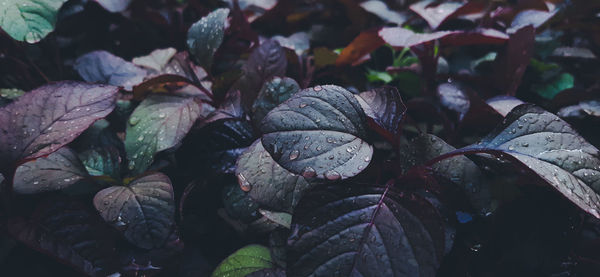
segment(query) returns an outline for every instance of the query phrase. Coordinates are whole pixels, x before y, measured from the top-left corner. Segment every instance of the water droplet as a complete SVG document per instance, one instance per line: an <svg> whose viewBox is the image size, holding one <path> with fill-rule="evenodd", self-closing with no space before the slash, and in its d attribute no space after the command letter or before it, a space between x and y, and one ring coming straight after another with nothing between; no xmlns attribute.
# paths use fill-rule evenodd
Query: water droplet
<svg viewBox="0 0 600 277"><path fill-rule="evenodd" d="M161 114L160 112L158 116L160 117L158 118L165 118L166 116L166 114L161 112Z"/></svg>
<svg viewBox="0 0 600 277"><path fill-rule="evenodd" d="M144 136L142 135L140 136L139 136L137 140L139 141L143 141L144 140Z"/></svg>
<svg viewBox="0 0 600 277"><path fill-rule="evenodd" d="M34 181L33 183L34 185L38 185L39 183L39 181Z"/></svg>
<svg viewBox="0 0 600 277"><path fill-rule="evenodd" d="M354 147L347 147L346 150L348 153L352 153L354 151Z"/></svg>
<svg viewBox="0 0 600 277"><path fill-rule="evenodd" d="M307 106L307 104L305 103L300 103L299 106L299 108L303 108Z"/></svg>
<svg viewBox="0 0 600 277"><path fill-rule="evenodd" d="M525 142L524 141L521 145L524 147L528 147L529 145L529 143Z"/></svg>
<svg viewBox="0 0 600 277"><path fill-rule="evenodd" d="M331 180L336 180L341 178L341 175L337 172L333 170L326 171L324 175L326 179Z"/></svg>
<svg viewBox="0 0 600 277"><path fill-rule="evenodd" d="M508 150L512 150L511 151L515 149L516 148L512 145L511 144L508 148Z"/></svg>
<svg viewBox="0 0 600 277"><path fill-rule="evenodd" d="M305 167L301 173L304 178L312 178L316 176L316 170L311 167Z"/></svg>
<svg viewBox="0 0 600 277"><path fill-rule="evenodd" d="M321 151L322 147L321 146L317 146L316 149L317 151Z"/></svg>
<svg viewBox="0 0 600 277"><path fill-rule="evenodd" d="M141 120L138 117L132 116L129 120L130 125L135 125Z"/></svg>
<svg viewBox="0 0 600 277"><path fill-rule="evenodd" d="M313 88L315 92L316 90L317 92L322 90L322 87L319 85L318 85Z"/></svg>
<svg viewBox="0 0 600 277"><path fill-rule="evenodd" d="M246 192L250 191L252 187L250 183L242 173L240 173L236 176L238 177L238 182L240 186L241 189Z"/></svg>
<svg viewBox="0 0 600 277"><path fill-rule="evenodd" d="M371 158L370 156L366 157L364 159L365 162L370 162Z"/></svg>
<svg viewBox="0 0 600 277"><path fill-rule="evenodd" d="M298 158L299 154L299 151L297 150L293 150L290 154L289 158L290 160L294 160Z"/></svg>

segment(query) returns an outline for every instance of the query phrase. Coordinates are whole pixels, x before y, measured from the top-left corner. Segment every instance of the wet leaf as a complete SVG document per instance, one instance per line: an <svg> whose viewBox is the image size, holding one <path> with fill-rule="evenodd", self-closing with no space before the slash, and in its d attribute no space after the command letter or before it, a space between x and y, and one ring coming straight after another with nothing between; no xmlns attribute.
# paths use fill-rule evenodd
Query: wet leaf
<svg viewBox="0 0 600 277"><path fill-rule="evenodd" d="M73 140L95 121L106 116L114 109L116 95L118 88L110 86L95 85L69 81L65 81L40 87L22 96L17 100L0 109L0 168L4 168L21 159L31 159L52 153Z"/></svg>
<svg viewBox="0 0 600 277"><path fill-rule="evenodd" d="M479 143L466 147L465 149L479 150L498 156L503 154L511 157L551 185L568 199L581 208L600 219L600 197L596 191L600 191L600 162L598 149L589 143L576 132L572 127L555 115L531 104L523 104L515 108L506 116L505 121Z"/></svg>
<svg viewBox="0 0 600 277"><path fill-rule="evenodd" d="M4 0L0 5L0 14L2 14L2 18L0 18L0 27L15 40L21 41L25 41L29 43L36 43L45 37L54 30L58 12L61 7L67 0Z"/></svg>
<svg viewBox="0 0 600 277"><path fill-rule="evenodd" d="M249 197L248 193L242 190L238 184L226 184L223 189L223 202L225 210L228 215L243 222L248 223L259 218L260 217L258 213L259 204Z"/></svg>
<svg viewBox="0 0 600 277"><path fill-rule="evenodd" d="M416 33L410 30L400 27L384 27L378 32L380 37L388 44L393 47L398 49L402 49L406 47L411 47L433 41L440 40L442 46L457 46L483 44L502 44L508 39L508 35L493 29L478 29L471 31L439 31L431 33Z"/></svg>
<svg viewBox="0 0 600 277"><path fill-rule="evenodd" d="M365 115L359 103L351 93L343 88L332 85L325 85L306 89L299 92L267 114L261 125L262 137L262 144L277 163L291 172L309 178L315 177L322 179L334 180L352 177L359 173L370 163L373 152L373 147L363 140L365 136Z"/></svg>
<svg viewBox="0 0 600 277"><path fill-rule="evenodd" d="M438 249L443 249L444 242L442 222L431 205L419 196L407 193L397 192L389 189L358 185L339 185L314 190L300 204L293 218L292 233L288 240L288 265L287 272L289 276L434 276L439 263Z"/></svg>
<svg viewBox="0 0 600 277"><path fill-rule="evenodd" d="M88 173L74 151L67 147L63 147L46 157L41 157L29 162L20 165L15 172L13 188L15 192L23 194L31 194L64 189L87 177Z"/></svg>
<svg viewBox="0 0 600 277"><path fill-rule="evenodd" d="M264 269L274 267L269 249L263 246L257 245L249 245L240 249L232 254L220 263L212 274L211 277L244 277L251 273Z"/></svg>
<svg viewBox="0 0 600 277"><path fill-rule="evenodd" d="M400 125L406 112L406 107L403 102L399 92L395 87L386 86L360 93L357 97L357 99L370 121L369 121L376 131L377 131L389 140L395 142L400 133Z"/></svg>
<svg viewBox="0 0 600 277"><path fill-rule="evenodd" d="M85 81L90 82L120 86L128 90L132 90L133 86L140 84L146 76L146 72L134 64L126 61L119 57L115 56L108 52L104 51L93 51L78 58L75 63L74 68Z"/></svg>
<svg viewBox="0 0 600 277"><path fill-rule="evenodd" d="M187 45L191 53L199 64L208 71L212 63L214 53L215 53L223 41L226 21L230 10L225 8L220 8L210 13L192 25L188 31L187 40Z"/></svg>
<svg viewBox="0 0 600 277"><path fill-rule="evenodd" d="M292 212L295 207L306 190L310 189L312 185L306 181L304 177L290 172L282 167L274 161L270 155L264 148L260 140L257 140L238 158L236 169L236 174L241 189L248 192L248 195L257 203L262 206L278 211Z"/></svg>
<svg viewBox="0 0 600 277"><path fill-rule="evenodd" d="M273 78L265 82L258 95L252 107L253 116L252 117L255 126L258 126L259 124L269 111L288 99L294 94L300 90L298 83L293 79L286 77L273 77Z"/></svg>
<svg viewBox="0 0 600 277"><path fill-rule="evenodd" d="M90 149L83 152L78 155L80 159L88 173L92 176L108 176L116 179L120 179L121 163L121 157L118 149L114 147L103 147L105 148Z"/></svg>
<svg viewBox="0 0 600 277"><path fill-rule="evenodd" d="M600 101L596 100L591 100L587 101L582 101L575 105L565 107L560 109L557 114L562 117L572 117L583 118L587 115L595 117L600 117Z"/></svg>
<svg viewBox="0 0 600 277"><path fill-rule="evenodd" d="M24 91L17 89L13 89L0 89L0 97L11 100L15 100L17 99L25 93Z"/></svg>
<svg viewBox="0 0 600 277"><path fill-rule="evenodd" d="M175 208L173 190L171 182L167 176L161 173L154 173L135 180L126 186L115 186L107 188L97 193L93 201L96 208L105 221L112 224L115 228L123 232L126 239L140 248L149 249L161 247L169 236L172 230Z"/></svg>
<svg viewBox="0 0 600 277"><path fill-rule="evenodd" d="M152 162L155 154L161 151L169 149L177 145L187 133L200 115L201 108L193 98L189 98L165 95L152 95L144 100L133 112L128 121L125 142L125 147L129 161L128 168L135 174L139 174L145 171Z"/></svg>

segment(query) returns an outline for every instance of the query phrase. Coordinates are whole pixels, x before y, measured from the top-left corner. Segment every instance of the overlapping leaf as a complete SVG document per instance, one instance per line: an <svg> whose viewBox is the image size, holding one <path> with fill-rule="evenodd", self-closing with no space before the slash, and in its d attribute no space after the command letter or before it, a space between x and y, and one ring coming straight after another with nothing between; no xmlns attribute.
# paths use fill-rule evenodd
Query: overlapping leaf
<svg viewBox="0 0 600 277"><path fill-rule="evenodd" d="M172 228L175 208L173 190L171 182L167 176L161 173L154 173L135 180L126 186L115 186L107 188L97 193L94 199L94 205L106 222L113 224L118 229L123 231L124 237L137 246L145 249L149 249L161 247L172 232Z"/></svg>
<svg viewBox="0 0 600 277"><path fill-rule="evenodd" d="M309 178L313 177L332 180L349 178L359 173L369 164L374 149L364 139L366 118L363 110L353 94L343 88L332 85L325 85L302 90L267 114L263 121L261 126L263 146L278 164L293 173Z"/></svg>
<svg viewBox="0 0 600 277"><path fill-rule="evenodd" d="M39 41L54 30L55 25L58 12L60 8L67 0L6 0L0 3L0 27L14 39L20 41L25 41L29 43L35 43Z"/></svg>
<svg viewBox="0 0 600 277"><path fill-rule="evenodd" d="M598 149L589 143L576 132L572 127L555 115L531 104L523 104L513 109L506 117L504 122L494 131L479 143L466 147L465 150L477 150L496 155L506 154L515 159L552 186L571 201L584 210L600 219L600 194L600 162Z"/></svg>
<svg viewBox="0 0 600 277"><path fill-rule="evenodd" d="M293 220L293 231L288 241L288 276L435 276L440 259L439 250L444 249L444 237L441 219L431 205L418 196L401 193L389 189L363 186L338 185L311 191L298 207Z"/></svg>
<svg viewBox="0 0 600 277"><path fill-rule="evenodd" d="M406 112L406 107L401 98L399 91L395 87L386 86L363 92L356 97L358 101L361 105L365 113L375 124L375 129L391 141L395 141L400 132L400 124L403 119Z"/></svg>
<svg viewBox="0 0 600 277"><path fill-rule="evenodd" d="M134 173L138 174L143 172L151 164L156 153L176 146L187 133L193 124L200 115L201 107L193 98L164 95L154 95L145 99L134 111L128 121L126 133L125 146L129 163L128 167Z"/></svg>
<svg viewBox="0 0 600 277"><path fill-rule="evenodd" d="M286 77L283 78L279 77L274 77L266 82L265 82L252 106L252 111L253 113L252 120L257 127L267 113L278 105L291 97L292 95L300 90L298 83L293 79Z"/></svg>
<svg viewBox="0 0 600 277"><path fill-rule="evenodd" d="M14 102L0 109L0 168L5 168L20 159L31 159L52 153L73 140L95 121L106 116L114 109L116 95L118 88L111 86L96 85L67 81L44 86L27 93Z"/></svg>
<svg viewBox="0 0 600 277"><path fill-rule="evenodd" d="M189 28L187 39L187 45L192 55L194 55L195 59L201 66L207 70L210 68L214 54L223 41L226 21L230 9L222 8L212 12L195 23Z"/></svg>
<svg viewBox="0 0 600 277"><path fill-rule="evenodd" d="M263 206L279 211L284 211L291 212L297 204L305 191L311 187L303 176L291 173L275 162L264 148L260 140L257 140L240 156L237 162L236 173L240 186L243 190L248 191L248 195L257 203Z"/></svg>
<svg viewBox="0 0 600 277"><path fill-rule="evenodd" d="M112 85L117 86L121 86L128 90L130 90L136 85L140 84L146 76L146 71L138 67L134 64L126 61L106 51L93 51L78 58L75 63L74 68L85 81Z"/></svg>
<svg viewBox="0 0 600 277"><path fill-rule="evenodd" d="M244 277L251 273L264 269L273 267L271 256L269 249L263 246L257 245L249 245L240 249L232 254L219 264L211 276L214 277Z"/></svg>
<svg viewBox="0 0 600 277"><path fill-rule="evenodd" d="M64 147L45 157L41 157L29 162L20 165L15 172L13 188L15 192L23 194L30 194L64 189L74 184L88 176L86 169L78 158L76 153L68 147Z"/></svg>

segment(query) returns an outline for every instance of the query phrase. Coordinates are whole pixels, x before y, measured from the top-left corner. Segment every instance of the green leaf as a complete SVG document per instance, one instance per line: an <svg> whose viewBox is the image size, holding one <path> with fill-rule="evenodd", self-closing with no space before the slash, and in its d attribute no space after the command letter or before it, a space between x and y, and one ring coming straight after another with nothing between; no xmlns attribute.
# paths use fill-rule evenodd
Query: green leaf
<svg viewBox="0 0 600 277"><path fill-rule="evenodd" d="M263 146L277 163L291 172L309 178L313 177L331 180L344 179L357 175L370 163L373 152L372 146L362 139L366 137L366 115L352 93L341 87L332 85L326 85L306 89L299 92L267 114L263 121L261 126Z"/></svg>
<svg viewBox="0 0 600 277"><path fill-rule="evenodd" d="M294 174L283 168L273 160L271 156L264 148L259 138L238 158L236 169L236 173L240 186L243 190L248 191L248 195L257 203L263 206L279 211L283 211L292 212L295 207L306 190L312 187L301 175Z"/></svg>
<svg viewBox="0 0 600 277"><path fill-rule="evenodd" d="M141 248L148 249L162 247L171 233L174 217L175 207L173 190L171 182L167 176L161 173L154 173L135 180L127 186L115 186L107 188L97 193L93 201L94 205L105 221L113 224L115 228L122 231L126 239Z"/></svg>
<svg viewBox="0 0 600 277"><path fill-rule="evenodd" d="M225 25L229 11L227 8L221 8L212 12L195 23L189 29L187 37L187 44L191 54L194 56L196 61L204 68L208 71L212 62L213 56L222 42L224 37Z"/></svg>
<svg viewBox="0 0 600 277"><path fill-rule="evenodd" d="M3 0L0 4L0 27L14 39L20 41L25 41L29 43L36 43L45 37L54 30L58 11L67 0Z"/></svg>
<svg viewBox="0 0 600 277"><path fill-rule="evenodd" d="M145 99L134 111L128 121L126 132L125 147L129 161L128 168L135 174L139 174L144 172L152 162L153 158L156 153L176 146L187 133L200 115L201 107L194 99L168 95L152 95Z"/></svg>
<svg viewBox="0 0 600 277"><path fill-rule="evenodd" d="M494 131L476 144L464 148L461 150L475 151L487 153L497 156L507 156L551 185L568 199L581 208L600 219L600 167L599 150L583 138L568 124L557 116L531 104L523 104L513 109L506 117L503 123Z"/></svg>
<svg viewBox="0 0 600 277"><path fill-rule="evenodd" d="M121 158L118 149L114 147L106 147L104 148L90 149L82 152L79 156L87 171L91 176L108 176L116 179L120 179L120 170Z"/></svg>
<svg viewBox="0 0 600 277"><path fill-rule="evenodd" d="M562 73L549 82L543 85L538 86L534 86L534 91L542 97L548 99L552 99L560 92L566 89L574 88L574 78L572 74L566 73Z"/></svg>
<svg viewBox="0 0 600 277"><path fill-rule="evenodd" d="M267 113L281 103L288 99L294 94L300 90L298 83L294 79L286 77L273 77L272 79L264 83L252 107L253 114L252 119L256 126L258 126Z"/></svg>
<svg viewBox="0 0 600 277"><path fill-rule="evenodd" d="M15 173L14 182L14 191L23 194L30 194L58 190L66 188L87 177L88 173L74 151L67 147L63 147L46 157L42 157L32 161L23 164L18 167Z"/></svg>
<svg viewBox="0 0 600 277"><path fill-rule="evenodd" d="M366 76L369 82L376 82L380 81L386 84L392 81L393 79L393 77L388 73L384 71L380 71L368 70L368 72Z"/></svg>
<svg viewBox="0 0 600 277"><path fill-rule="evenodd" d="M212 277L243 277L253 272L268 268L273 268L273 265L269 249L263 246L257 245L249 245L240 249L232 254L220 263L212 274Z"/></svg>
<svg viewBox="0 0 600 277"><path fill-rule="evenodd" d="M22 90L14 88L2 88L4 89L0 89L0 97L5 98L11 100L15 100L24 94L25 92Z"/></svg>

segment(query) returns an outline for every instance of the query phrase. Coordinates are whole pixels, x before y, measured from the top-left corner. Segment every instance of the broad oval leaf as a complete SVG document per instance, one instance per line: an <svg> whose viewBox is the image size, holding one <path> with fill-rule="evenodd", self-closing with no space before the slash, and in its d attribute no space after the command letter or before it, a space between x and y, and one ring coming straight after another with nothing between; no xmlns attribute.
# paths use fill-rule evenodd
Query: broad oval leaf
<svg viewBox="0 0 600 277"><path fill-rule="evenodd" d="M370 120L371 126L373 126L375 130L391 141L395 141L400 132L400 125L403 119L407 109L402 100L399 92L395 87L385 86L378 88L363 92L356 96L365 113Z"/></svg>
<svg viewBox="0 0 600 277"><path fill-rule="evenodd" d="M41 157L23 164L18 167L15 173L13 188L15 192L23 194L30 194L58 190L66 188L89 176L86 169L78 158L76 153L68 147L64 147L45 157Z"/></svg>
<svg viewBox="0 0 600 277"><path fill-rule="evenodd" d="M129 162L128 167L135 175L144 172L152 162L153 158L156 153L176 146L187 133L201 113L201 106L192 98L167 95L152 95L144 100L133 112L128 121L126 133L125 146Z"/></svg>
<svg viewBox="0 0 600 277"><path fill-rule="evenodd" d="M52 153L73 140L93 123L97 120L106 116L114 109L116 96L119 88L111 86L97 85L66 81L43 86L23 95L19 99L0 109L0 168L4 168L21 159L31 159Z"/></svg>
<svg viewBox="0 0 600 277"><path fill-rule="evenodd" d="M294 215L292 233L288 240L287 272L289 276L435 276L440 258L438 251L443 249L444 240L442 220L431 204L417 195L393 191L389 188L368 187L363 185L343 186L338 184L311 191L299 205Z"/></svg>
<svg viewBox="0 0 600 277"><path fill-rule="evenodd" d="M162 246L171 233L175 211L173 190L171 182L167 176L161 173L154 173L135 180L126 186L115 186L107 188L97 193L93 201L96 208L105 221L113 224L117 229L122 230L125 238L137 246L146 249L158 248Z"/></svg>
<svg viewBox="0 0 600 277"><path fill-rule="evenodd" d="M504 122L494 131L478 143L467 147L462 150L475 150L496 155L508 154L551 185L576 205L600 219L600 197L597 192L600 191L600 162L598 149L589 143L583 138L568 124L557 116L534 105L524 104L513 109L506 117Z"/></svg>
<svg viewBox="0 0 600 277"><path fill-rule="evenodd" d="M162 73L169 62L174 57L177 52L176 48L166 48L164 49L159 49L152 51L149 55L137 57L132 59L132 63L141 67L143 67L154 71L154 73Z"/></svg>
<svg viewBox="0 0 600 277"><path fill-rule="evenodd" d="M306 89L299 92L267 114L263 121L261 126L263 146L277 163L291 172L309 178L314 177L331 180L344 179L354 176L361 172L370 162L373 152L373 147L363 140L365 136L365 114L360 105L352 93L341 87L332 85L325 85Z"/></svg>
<svg viewBox="0 0 600 277"><path fill-rule="evenodd" d="M212 274L211 277L243 277L251 273L264 269L274 267L271 257L270 249L260 245L249 245L236 251L220 263Z"/></svg>
<svg viewBox="0 0 600 277"><path fill-rule="evenodd" d="M130 90L136 85L141 84L146 76L146 71L140 68L134 64L127 61L108 52L102 50L88 53L78 58L75 63L74 68L85 81L107 84L124 87L126 90Z"/></svg>
<svg viewBox="0 0 600 277"><path fill-rule="evenodd" d="M92 149L87 150L79 154L80 159L88 173L92 176L108 176L116 179L120 179L121 163L121 157L119 151L116 147L109 146L107 147Z"/></svg>
<svg viewBox="0 0 600 277"><path fill-rule="evenodd" d="M307 182L303 176L292 173L282 167L274 161L269 153L264 148L259 138L238 158L236 169L236 173L241 189L248 192L248 194L254 201L263 206L279 211L283 211L292 212L305 191L311 187L311 184Z"/></svg>
<svg viewBox="0 0 600 277"><path fill-rule="evenodd" d="M505 116L514 108L519 105L523 104L524 102L517 98L510 96L504 95L500 95L486 100L486 103L504 117Z"/></svg>
<svg viewBox="0 0 600 277"><path fill-rule="evenodd" d="M54 30L58 12L60 8L67 0L5 0L0 3L0 27L14 39L20 41L25 41L29 43L35 43L39 41Z"/></svg>
<svg viewBox="0 0 600 277"><path fill-rule="evenodd" d="M252 110L253 114L252 119L257 127L267 113L281 103L288 99L294 94L300 90L298 83L294 79L286 77L274 77L266 82L265 82L252 106Z"/></svg>
<svg viewBox="0 0 600 277"><path fill-rule="evenodd" d="M192 25L188 31L187 38L187 45L191 53L199 64L208 71L212 62L213 56L223 41L226 21L230 10L226 8L220 8L210 13Z"/></svg>

